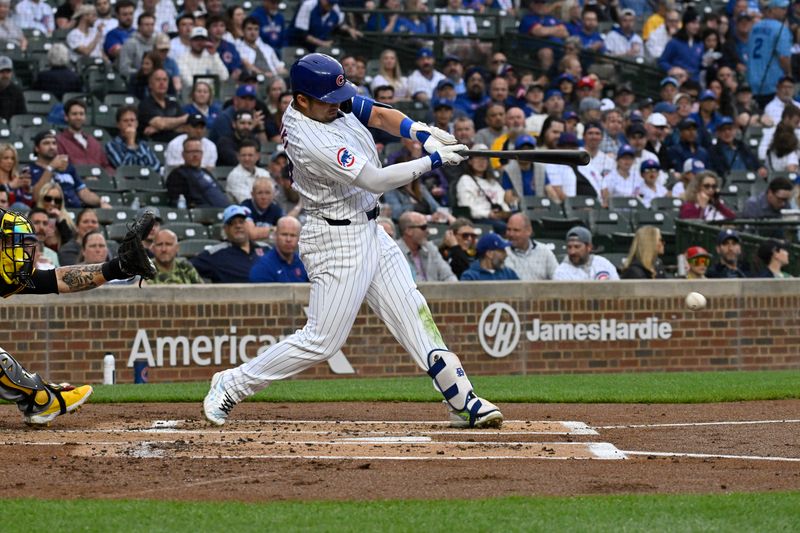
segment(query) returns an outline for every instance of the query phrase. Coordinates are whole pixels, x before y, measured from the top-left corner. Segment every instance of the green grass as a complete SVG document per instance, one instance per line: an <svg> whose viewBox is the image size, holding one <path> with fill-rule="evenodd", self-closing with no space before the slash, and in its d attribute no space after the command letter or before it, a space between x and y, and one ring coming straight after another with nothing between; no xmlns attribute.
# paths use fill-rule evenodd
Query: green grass
<svg viewBox="0 0 800 533"><path fill-rule="evenodd" d="M41 501L25 499L3 500L3 523L21 527L24 523L41 531L142 531L149 532L272 531L401 532L410 531L429 532L587 531L627 532L632 531L718 531L722 532L751 531L796 531L800 520L800 492L700 495L641 495L562 497L513 497L472 501L454 500L351 502L278 502L261 504L112 500Z"/></svg>
<svg viewBox="0 0 800 533"><path fill-rule="evenodd" d="M477 392L494 402L537 403L695 403L800 398L800 371L762 371L753 372L634 373L515 376L479 376L471 378ZM329 380L293 380L277 382L249 400L254 401L285 402L357 401L401 401L424 402L438 401L442 398L432 387L429 379L423 376L410 378L360 378ZM122 384L111 386L97 386L92 403L131 402L200 402L208 390L208 382L188 383L153 383L145 385Z"/></svg>

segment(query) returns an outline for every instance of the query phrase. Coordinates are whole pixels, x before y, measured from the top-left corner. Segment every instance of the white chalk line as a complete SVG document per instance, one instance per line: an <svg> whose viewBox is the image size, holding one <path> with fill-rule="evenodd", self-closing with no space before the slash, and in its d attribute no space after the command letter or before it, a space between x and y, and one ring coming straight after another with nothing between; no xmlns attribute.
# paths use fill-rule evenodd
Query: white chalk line
<svg viewBox="0 0 800 533"><path fill-rule="evenodd" d="M597 430L610 429L622 429L653 428L684 427L716 426L733 425L779 424L787 424L800 423L800 419L781 419L779 420L760 420L738 421L722 421L700 422L669 423L653 424L631 424L619 425L597 426L592 426L592 428Z"/></svg>
<svg viewBox="0 0 800 533"><path fill-rule="evenodd" d="M408 437L409 440L401 439L386 440L380 439L362 439L344 438L340 440L321 441L305 440L281 440L265 439L260 442L252 442L247 444L258 445L315 445L338 446L344 445L351 446L385 444L432 446L454 445L466 447L488 446L497 447L508 447L513 446L534 447L551 446L588 447L593 444L611 444L607 443L561 442L502 441L435 441L428 439L420 440L416 437ZM95 441L83 443L77 443L73 441L0 441L0 446L65 446L69 447L88 446L127 446L145 443L150 444L177 444L176 440L150 440L133 443L129 443L117 441ZM216 446L235 446L241 444L236 442L212 443Z"/></svg>
<svg viewBox="0 0 800 533"><path fill-rule="evenodd" d="M461 457L455 456L351 456L289 455L253 455L239 456L209 455L207 456L189 456L190 459L199 459L208 460L219 459L232 460L265 459L269 460L282 459L323 460L336 460L340 461L353 460L384 461L452 461L493 460L578 460L601 459L612 459L614 458L588 457L546 456L491 456L493 455ZM615 459L622 459L625 457L619 457Z"/></svg>
<svg viewBox="0 0 800 533"><path fill-rule="evenodd" d="M795 462L800 462L800 458L796 457L753 456L749 455L716 454L698 453L676 452L633 451L622 450L620 452L627 455L656 456L665 457L681 457L711 459L730 459L747 460L770 461Z"/></svg>

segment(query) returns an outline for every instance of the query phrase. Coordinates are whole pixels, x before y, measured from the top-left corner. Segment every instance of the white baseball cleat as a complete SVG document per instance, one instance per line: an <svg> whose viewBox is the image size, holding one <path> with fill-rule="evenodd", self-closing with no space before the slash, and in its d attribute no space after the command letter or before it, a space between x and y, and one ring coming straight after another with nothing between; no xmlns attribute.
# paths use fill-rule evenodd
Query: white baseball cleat
<svg viewBox="0 0 800 533"><path fill-rule="evenodd" d="M472 394L467 403L467 408L462 411L457 411L444 402L448 407L451 427L464 428L500 428L504 419L502 414L498 408L493 404Z"/></svg>
<svg viewBox="0 0 800 533"><path fill-rule="evenodd" d="M206 396L203 403L203 410L205 418L211 423L218 426L222 426L225 422L230 412L237 403L228 393L225 389L222 378L224 372L216 372L212 378L209 391Z"/></svg>

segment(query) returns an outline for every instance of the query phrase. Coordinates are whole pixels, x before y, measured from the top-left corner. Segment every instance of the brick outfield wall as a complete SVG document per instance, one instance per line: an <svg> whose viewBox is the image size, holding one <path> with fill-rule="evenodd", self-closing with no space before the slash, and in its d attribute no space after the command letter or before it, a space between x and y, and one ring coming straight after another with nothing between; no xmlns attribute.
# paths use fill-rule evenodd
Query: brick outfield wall
<svg viewBox="0 0 800 533"><path fill-rule="evenodd" d="M800 280L614 282L425 284L421 287L443 336L452 350L460 355L469 374L512 374L653 371L800 369ZM79 294L54 296L14 296L0 304L0 345L30 368L57 382L102 383L102 357L107 351L116 355L118 383L133 382L133 370L127 366L138 330L144 330L154 351L157 337L187 337L189 343L198 342L195 356L202 362L216 337L237 336L237 347L244 335L287 335L305 324L303 306L307 303L308 287L300 285L104 288ZM343 351L358 376L421 375L420 371L376 316L364 304ZM534 318L546 324L565 323L599 324L603 319L626 323L655 322L672 331L667 339L530 341ZM232 366L228 359L230 342L222 342L223 364L183 366L183 352L178 350L177 366L171 366L167 351L163 366L150 369L150 382L205 380L218 369ZM506 357L489 357L480 342L479 321L489 305L504 303L517 313L520 325L516 331L507 306L486 313L483 338L489 347L503 348L519 332L518 343ZM684 309L684 296L694 289L707 295L710 303L707 310L692 312ZM299 378L336 377L327 364L321 363L301 374ZM264 340L246 344L245 355L252 357ZM210 336L208 347L196 337ZM584 335L594 326L581 326Z"/></svg>

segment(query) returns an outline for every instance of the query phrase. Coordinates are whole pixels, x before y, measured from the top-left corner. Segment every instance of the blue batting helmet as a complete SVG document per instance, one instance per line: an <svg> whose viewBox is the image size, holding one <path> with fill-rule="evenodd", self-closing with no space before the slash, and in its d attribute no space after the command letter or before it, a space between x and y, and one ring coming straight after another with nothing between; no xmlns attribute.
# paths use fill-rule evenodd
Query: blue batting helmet
<svg viewBox="0 0 800 533"><path fill-rule="evenodd" d="M356 95L357 89L352 83L346 80L343 67L337 60L327 55L319 53L311 53L296 61L292 66L290 72L291 88L292 92L298 92L326 103L340 103L351 98Z"/></svg>

